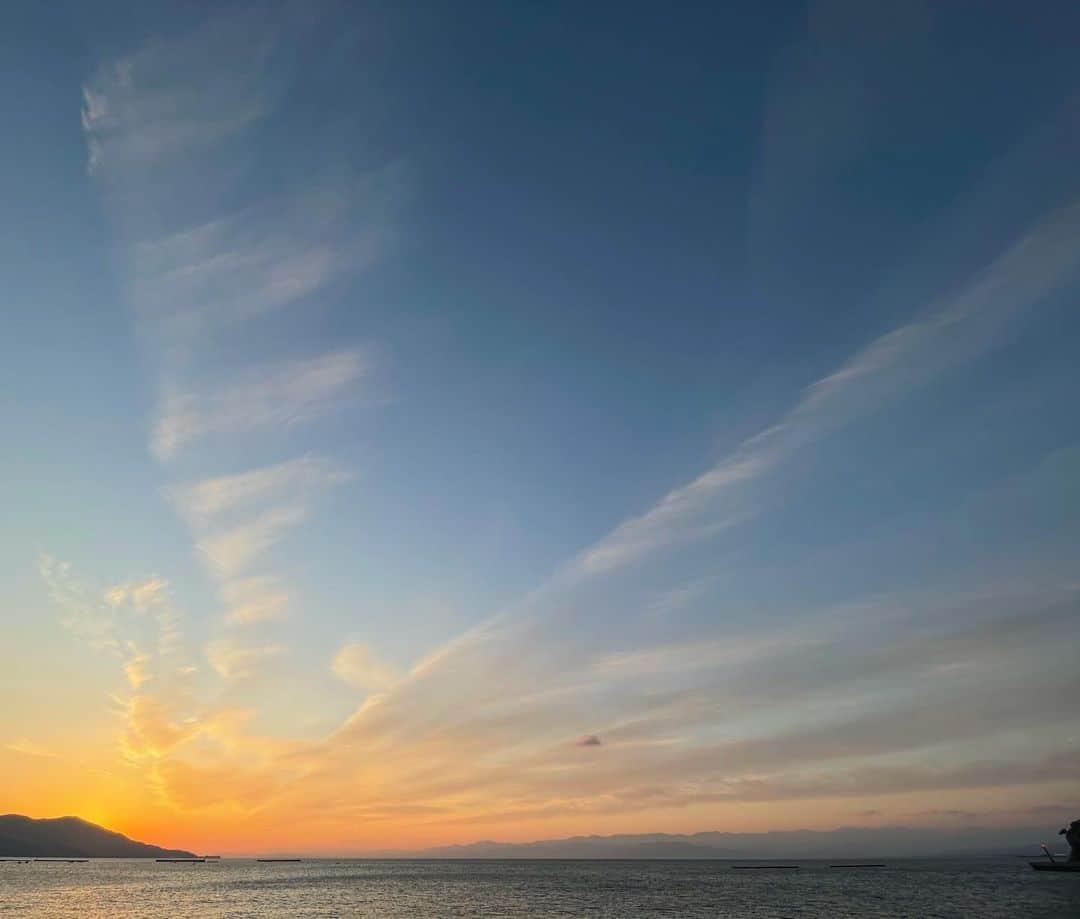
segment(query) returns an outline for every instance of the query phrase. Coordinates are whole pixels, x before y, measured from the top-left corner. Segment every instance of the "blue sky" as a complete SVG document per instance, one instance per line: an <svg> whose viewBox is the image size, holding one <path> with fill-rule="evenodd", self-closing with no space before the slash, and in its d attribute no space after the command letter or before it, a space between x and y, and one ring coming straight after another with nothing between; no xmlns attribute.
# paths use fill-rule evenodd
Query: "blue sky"
<svg viewBox="0 0 1080 919"><path fill-rule="evenodd" d="M5 691L46 704L78 695L69 714L43 726L37 704L0 719L4 773L20 777L37 754L65 762L83 747L146 790L98 808L123 827L145 811L231 821L237 847L299 812L312 816L311 847L549 834L561 830L735 829L771 825L792 797L808 802L797 825L834 826L871 811L897 823L927 812L904 797L925 792L937 807L1017 822L1076 794L1056 764L1077 749L1074 666L1080 421L1076 411L1080 232L1075 11L1069 4L878 8L853 3L745 4L676 10L646 4L404 4L22 7L1 43L13 73L1 89L10 141L0 149L4 290L0 410L9 446L2 458ZM377 750L390 763L440 762L451 788L402 765L384 814L367 799L386 777L349 778ZM374 822L356 839L322 808L331 799ZM190 791L216 769L242 776L211 801ZM74 809L83 797L41 797Z"/></svg>

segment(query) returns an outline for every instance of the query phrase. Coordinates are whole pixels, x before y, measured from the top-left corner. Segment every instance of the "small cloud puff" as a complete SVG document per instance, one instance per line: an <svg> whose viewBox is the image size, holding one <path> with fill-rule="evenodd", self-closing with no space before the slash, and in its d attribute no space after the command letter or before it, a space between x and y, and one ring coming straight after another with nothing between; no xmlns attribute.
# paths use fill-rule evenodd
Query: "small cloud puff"
<svg viewBox="0 0 1080 919"><path fill-rule="evenodd" d="M208 643L205 650L207 659L216 672L226 680L239 681L253 678L262 670L267 663L284 655L287 651L283 646L270 644L256 645L245 644L229 639L222 639Z"/></svg>
<svg viewBox="0 0 1080 919"><path fill-rule="evenodd" d="M398 671L392 666L380 659L373 649L360 642L351 642L344 645L331 660L331 671L336 677L358 689L373 691L383 691L399 680Z"/></svg>
<svg viewBox="0 0 1080 919"><path fill-rule="evenodd" d="M155 576L141 582L120 584L107 588L103 595L106 603L114 607L130 605L139 613L144 613L151 609L162 606L167 600L168 583L162 579Z"/></svg>

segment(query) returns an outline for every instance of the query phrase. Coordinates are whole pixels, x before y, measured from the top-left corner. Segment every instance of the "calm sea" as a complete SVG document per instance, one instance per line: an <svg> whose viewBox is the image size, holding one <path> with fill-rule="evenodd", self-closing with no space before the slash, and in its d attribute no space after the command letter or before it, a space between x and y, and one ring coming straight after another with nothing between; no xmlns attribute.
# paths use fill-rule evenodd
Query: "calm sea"
<svg viewBox="0 0 1080 919"><path fill-rule="evenodd" d="M423 861L308 860L298 864L231 860L202 864L160 864L150 860L93 860L87 863L0 863L0 915L43 917L377 917L626 917L663 916L698 917L921 917L1077 919L1080 915L1080 875L1035 873L1020 859L895 861L880 869L840 870L805 861L798 871L743 871L719 861Z"/></svg>

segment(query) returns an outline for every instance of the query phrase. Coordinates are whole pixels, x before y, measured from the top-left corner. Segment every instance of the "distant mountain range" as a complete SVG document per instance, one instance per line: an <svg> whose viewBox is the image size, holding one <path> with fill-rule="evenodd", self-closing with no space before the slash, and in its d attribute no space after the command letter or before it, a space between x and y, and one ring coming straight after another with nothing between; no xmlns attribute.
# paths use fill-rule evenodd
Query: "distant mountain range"
<svg viewBox="0 0 1080 919"><path fill-rule="evenodd" d="M993 855L1038 854L1040 841L1054 838L1056 830L1046 827L973 828L949 829L897 827L841 828L829 831L798 830L761 833L704 832L690 835L652 834L604 836L586 836L521 843L487 841L426 849L409 855L432 858L477 858L712 859L930 857L949 855Z"/></svg>
<svg viewBox="0 0 1080 919"><path fill-rule="evenodd" d="M0 857L114 857L121 858L144 857L191 857L193 853L182 850L167 849L132 840L127 837L76 817L64 817L49 819L33 819L19 814L0 815Z"/></svg>
<svg viewBox="0 0 1080 919"><path fill-rule="evenodd" d="M930 857L957 855L1038 855L1041 841L1057 842L1056 827L1029 827L940 829L936 828L888 827L866 828L846 827L828 831L797 830L760 833L703 832L689 835L661 834L585 836L520 843L487 841L409 851L368 852L368 856L410 858L681 859L776 859ZM145 844L76 817L37 819L11 814L0 816L0 857L193 857L191 852Z"/></svg>

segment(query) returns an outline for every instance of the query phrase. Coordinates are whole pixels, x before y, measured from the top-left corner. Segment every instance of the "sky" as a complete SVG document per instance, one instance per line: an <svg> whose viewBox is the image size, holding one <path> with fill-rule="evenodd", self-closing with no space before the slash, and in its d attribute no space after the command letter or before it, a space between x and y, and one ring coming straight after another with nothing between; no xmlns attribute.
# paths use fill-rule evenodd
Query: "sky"
<svg viewBox="0 0 1080 919"><path fill-rule="evenodd" d="M1080 571L1080 171L1080 12L1075 4L793 3L405 3L16 4L0 40L5 143L0 146L0 505L0 812L81 816L147 841L211 852L339 853L581 834L900 826L1061 825L1078 801Z"/></svg>

